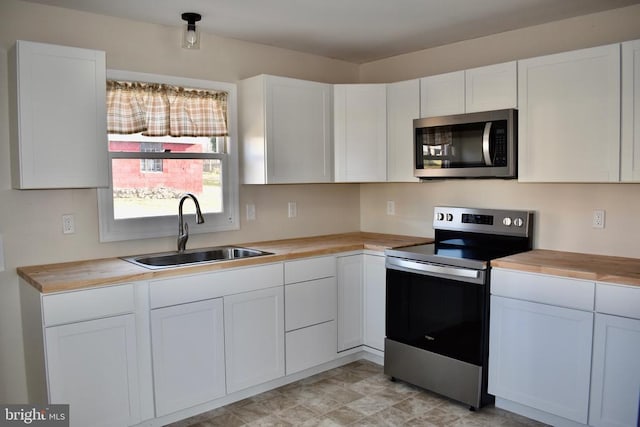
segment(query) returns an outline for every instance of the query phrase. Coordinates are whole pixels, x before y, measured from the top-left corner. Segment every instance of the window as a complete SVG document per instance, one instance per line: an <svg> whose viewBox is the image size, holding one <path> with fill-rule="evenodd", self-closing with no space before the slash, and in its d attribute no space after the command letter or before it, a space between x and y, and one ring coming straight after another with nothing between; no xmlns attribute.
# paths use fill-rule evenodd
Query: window
<svg viewBox="0 0 640 427"><path fill-rule="evenodd" d="M185 219L193 224L189 231L193 234L238 229L238 161L236 113L236 88L234 84L109 70L107 74L109 90L116 84L154 87L167 86L172 90L167 103L167 116L158 123L145 122L151 101L145 98L143 109L135 106L116 110L132 121L114 125L114 117L109 117L111 131L117 131L108 135L111 185L108 189L98 189L98 199L100 223L100 240L105 242L177 235L178 227L177 217L179 200L186 192L197 195L206 223L197 225L188 218L196 209L190 201L184 202ZM222 97L226 100L215 119L225 121L224 131L194 129L194 122L187 117L174 117L175 104L180 102L172 93L193 95L195 93ZM112 107L107 114L115 114Z"/></svg>

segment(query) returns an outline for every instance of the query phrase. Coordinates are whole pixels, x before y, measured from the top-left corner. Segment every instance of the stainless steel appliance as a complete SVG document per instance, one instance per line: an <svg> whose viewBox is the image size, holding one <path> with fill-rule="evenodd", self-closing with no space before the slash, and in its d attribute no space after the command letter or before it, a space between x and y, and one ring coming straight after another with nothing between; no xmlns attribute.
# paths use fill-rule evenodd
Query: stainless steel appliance
<svg viewBox="0 0 640 427"><path fill-rule="evenodd" d="M453 178L517 178L517 110L509 109L438 117L423 118L414 120L414 156L415 162L414 175L420 179Z"/></svg>
<svg viewBox="0 0 640 427"><path fill-rule="evenodd" d="M386 375L420 386L477 408L491 402L493 398L487 392L488 337L490 260L519 252L530 250L532 246L533 213L528 211L481 209L454 207L435 207L434 214L435 243L386 250L386 332L384 362L384 371Z"/></svg>

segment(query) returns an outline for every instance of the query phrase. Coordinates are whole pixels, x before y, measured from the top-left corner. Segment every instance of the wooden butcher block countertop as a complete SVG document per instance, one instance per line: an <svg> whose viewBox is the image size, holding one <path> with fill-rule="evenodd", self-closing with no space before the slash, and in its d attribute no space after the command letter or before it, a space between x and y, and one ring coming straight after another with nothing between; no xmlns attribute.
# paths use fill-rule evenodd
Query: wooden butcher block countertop
<svg viewBox="0 0 640 427"><path fill-rule="evenodd" d="M491 261L491 266L531 272L554 275L596 281L616 283L640 287L640 259L565 252L557 251L536 249L528 252L521 253Z"/></svg>
<svg viewBox="0 0 640 427"><path fill-rule="evenodd" d="M262 250L273 254L258 257L170 268L151 270L117 258L99 259L55 264L21 267L17 269L18 275L41 292L47 293L74 290L133 281L154 279L178 275L198 273L295 259L365 249L383 252L385 249L433 242L431 238L360 232L239 244L233 246L238 246Z"/></svg>

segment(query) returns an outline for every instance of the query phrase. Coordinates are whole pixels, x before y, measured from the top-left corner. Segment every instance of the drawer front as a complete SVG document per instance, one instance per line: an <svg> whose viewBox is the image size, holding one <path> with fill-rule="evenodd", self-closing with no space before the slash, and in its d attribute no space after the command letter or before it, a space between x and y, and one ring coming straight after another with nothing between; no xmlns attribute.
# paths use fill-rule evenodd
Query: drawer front
<svg viewBox="0 0 640 427"><path fill-rule="evenodd" d="M286 373L287 375L328 362L336 358L337 352L337 336L336 321L328 322L286 333Z"/></svg>
<svg viewBox="0 0 640 427"><path fill-rule="evenodd" d="M285 262L285 284L289 284L299 282L335 276L336 274L336 258L333 256L329 256L325 257L322 257Z"/></svg>
<svg viewBox="0 0 640 427"><path fill-rule="evenodd" d="M285 286L285 330L289 331L316 324L336 319L337 307L337 282L335 277L332 277Z"/></svg>
<svg viewBox="0 0 640 427"><path fill-rule="evenodd" d="M640 287L618 285L612 284L596 283L596 310L597 312L633 318L640 319Z"/></svg>
<svg viewBox="0 0 640 427"><path fill-rule="evenodd" d="M589 311L594 310L595 282L549 275L529 273L496 268L491 270L491 294L511 298Z"/></svg>
<svg viewBox="0 0 640 427"><path fill-rule="evenodd" d="M44 322L45 326L50 326L81 321L101 318L134 312L135 308L134 284L121 285L42 296Z"/></svg>
<svg viewBox="0 0 640 427"><path fill-rule="evenodd" d="M150 308L156 308L214 298L283 285L283 272L282 263L270 264L215 272L190 276L183 276L150 282Z"/></svg>

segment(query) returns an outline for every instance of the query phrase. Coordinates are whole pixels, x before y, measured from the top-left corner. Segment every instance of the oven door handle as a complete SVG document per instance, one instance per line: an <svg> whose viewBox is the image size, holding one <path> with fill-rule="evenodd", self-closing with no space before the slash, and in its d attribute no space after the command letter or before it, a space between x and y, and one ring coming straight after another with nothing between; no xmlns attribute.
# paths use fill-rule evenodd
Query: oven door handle
<svg viewBox="0 0 640 427"><path fill-rule="evenodd" d="M467 269L447 266L438 265L403 259L387 257L387 266L392 268L395 266L416 271L416 272L427 273L434 273L470 279L478 279L480 274L478 270Z"/></svg>

